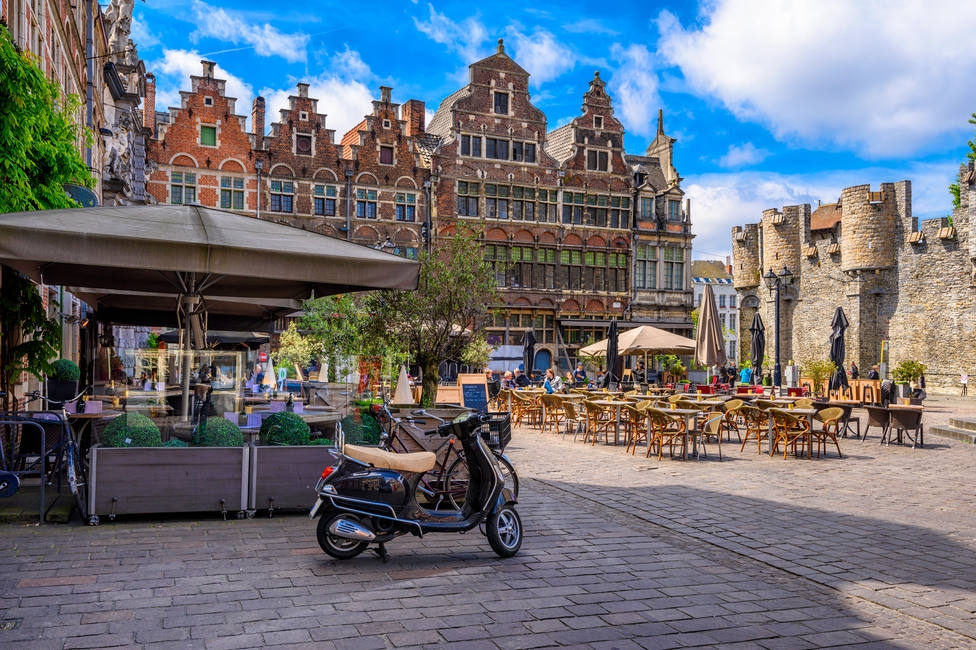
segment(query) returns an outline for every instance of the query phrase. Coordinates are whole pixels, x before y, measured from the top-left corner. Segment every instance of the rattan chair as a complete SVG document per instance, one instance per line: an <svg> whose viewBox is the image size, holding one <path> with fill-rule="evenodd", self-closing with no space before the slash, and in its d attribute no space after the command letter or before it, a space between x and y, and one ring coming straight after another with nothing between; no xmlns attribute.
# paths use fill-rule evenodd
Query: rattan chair
<svg viewBox="0 0 976 650"><path fill-rule="evenodd" d="M659 461L663 458L663 448L666 443L669 447L670 454L673 458L675 441L679 442L683 457L687 456L687 445L686 426L684 418L674 417L664 410L650 408L645 411L648 419L649 439L647 457L651 454L652 449L657 448Z"/></svg>
<svg viewBox="0 0 976 650"><path fill-rule="evenodd" d="M821 427L812 429L811 434L817 443L817 455L820 456L822 449L825 456L826 454L826 446L828 441L832 441L835 445L837 449L839 457L843 457L839 446L838 437L840 429L843 424L845 412L843 408L839 407L829 407L820 411L813 416L814 421L821 422Z"/></svg>
<svg viewBox="0 0 976 650"><path fill-rule="evenodd" d="M740 443L742 442L742 438L739 427L742 416L738 413L738 409L745 404L744 400L738 399L732 399L725 402L723 405L724 416L722 426L725 430L727 440L731 441L731 432L735 432Z"/></svg>
<svg viewBox="0 0 976 650"><path fill-rule="evenodd" d="M591 442L591 444L595 444L600 434L603 434L605 443L607 442L611 427L616 427L616 422L612 410L604 407L591 401L584 401L584 407L586 411L586 418L587 424L583 442Z"/></svg>
<svg viewBox="0 0 976 650"><path fill-rule="evenodd" d="M576 404L569 400L565 400L562 405L563 415L562 420L564 424L563 438L568 433L571 427L573 428L574 440L579 433L585 431L586 427L586 418L577 411Z"/></svg>
<svg viewBox="0 0 976 650"><path fill-rule="evenodd" d="M627 446L625 450L635 454L637 445L641 442L649 444L647 416L646 411L637 405L632 405L628 404L623 407L623 411L627 425Z"/></svg>
<svg viewBox="0 0 976 650"><path fill-rule="evenodd" d="M786 409L772 408L768 412L772 422L773 436L770 452L771 456L776 453L781 442L783 446L785 459L791 449L797 454L797 444L799 443L802 450L805 443L812 442L810 438L811 432L810 424L805 417L796 415Z"/></svg>
<svg viewBox="0 0 976 650"><path fill-rule="evenodd" d="M739 407L738 412L745 426L745 430L740 449L742 451L751 438L755 438L757 442L757 453L761 453L761 449L762 441L769 439L768 421L768 417L766 413L757 407L747 403L744 403Z"/></svg>
<svg viewBox="0 0 976 650"><path fill-rule="evenodd" d="M563 418L563 400L558 394L545 394L540 396L540 401L543 408L544 420L542 426L543 433L551 424L554 431L558 433L560 424Z"/></svg>

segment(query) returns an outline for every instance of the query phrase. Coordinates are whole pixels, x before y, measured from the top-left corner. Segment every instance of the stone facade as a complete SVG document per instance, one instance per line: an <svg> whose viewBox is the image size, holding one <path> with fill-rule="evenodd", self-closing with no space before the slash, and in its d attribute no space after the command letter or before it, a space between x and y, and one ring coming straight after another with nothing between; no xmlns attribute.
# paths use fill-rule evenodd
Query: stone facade
<svg viewBox="0 0 976 650"><path fill-rule="evenodd" d="M181 93L181 106L158 113L150 102L152 86L148 86L145 114L155 116L155 137L147 147L152 169L146 189L155 202L194 202L279 221L414 258L439 237L450 237L462 223L482 231L486 257L493 264L504 306L493 313L486 334L502 355L522 345L523 332L533 327L537 340L536 368L574 363L576 349L602 337L613 317L627 324L650 324L691 335L691 220L673 161L674 139L664 134L662 114L657 137L642 157L625 154L623 125L614 116L612 102L597 72L583 96L582 116L550 133L545 115L529 98L529 74L507 55L500 40L497 53L471 65L469 83L443 100L427 126L424 101L393 102L391 88L383 87L363 121L337 140L304 83L265 136L265 103L259 96L251 109L251 134L231 97L226 97L224 81L213 77L214 62L203 61L203 75L191 77L191 89ZM515 364L520 352L494 364L497 369Z"/></svg>
<svg viewBox="0 0 976 650"><path fill-rule="evenodd" d="M845 368L853 360L864 375L873 363L889 369L905 359L915 359L927 365L927 389L950 393L958 390L960 373L973 374L972 360L976 354L976 307L973 269L976 252L973 239L974 174L972 162L960 170L961 206L954 211L951 226L947 218L919 222L911 213L911 182L883 183L876 191L867 185L847 187L836 204L822 205L812 212L809 205L764 211L761 223L732 229L735 284L741 299L742 359L749 358L748 328L757 309L766 325L768 357L773 359L774 297L759 278L764 272L788 267L794 274L793 285L781 290L781 363L794 359L799 362L828 358L831 321L836 307L842 307L848 320Z"/></svg>

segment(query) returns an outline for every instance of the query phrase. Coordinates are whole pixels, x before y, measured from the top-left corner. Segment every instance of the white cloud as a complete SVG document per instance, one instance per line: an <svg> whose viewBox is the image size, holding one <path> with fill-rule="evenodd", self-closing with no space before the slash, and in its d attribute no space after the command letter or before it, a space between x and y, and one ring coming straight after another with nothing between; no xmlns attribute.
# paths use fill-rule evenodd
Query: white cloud
<svg viewBox="0 0 976 650"><path fill-rule="evenodd" d="M716 98L741 120L756 120L768 126L779 139L851 147L870 157L898 156L941 145L965 131L965 121L972 109L971 81L976 74L976 44L971 37L976 20L976 3L922 0L901 0L897 3L826 0L815 2L772 2L768 0L715 0L708 4L701 26L684 28L673 14L662 12L658 19L660 55L680 67L690 90L701 96Z"/></svg>
<svg viewBox="0 0 976 650"><path fill-rule="evenodd" d="M731 145L726 154L719 159L719 165L725 168L737 168L747 166L761 162L769 156L770 152L764 149L757 148L751 143L746 143L742 145Z"/></svg>
<svg viewBox="0 0 976 650"><path fill-rule="evenodd" d="M230 14L226 10L208 5L198 0L194 0L193 5L197 28L190 36L195 40L201 37L212 37L236 44L244 43L253 48L256 54L267 57L276 56L293 63L306 61L306 47L310 37L306 34L284 34L268 23L257 25Z"/></svg>
<svg viewBox="0 0 976 650"><path fill-rule="evenodd" d="M613 73L608 85L608 91L614 99L614 112L624 125L628 133L643 136L653 136L656 131L656 121L657 111L662 105L658 90L658 81L650 52L646 46L634 44L626 47L616 44L611 47L611 57L620 64Z"/></svg>
<svg viewBox="0 0 976 650"><path fill-rule="evenodd" d="M201 61L204 57L194 50L164 50L164 57L162 61L152 63L149 67L156 76L156 110L165 110L171 107L181 107L180 90L191 88L190 76L201 76L203 72ZM225 92L226 96L236 98L235 113L249 116L254 94L250 85L217 64L214 71L215 78L226 80Z"/></svg>
<svg viewBox="0 0 976 650"><path fill-rule="evenodd" d="M555 79L567 71L573 68L577 60L573 50L562 43L550 32L543 30L537 30L531 35L512 30L511 34L514 41L513 52L509 54L522 67L530 73L530 82L535 86Z"/></svg>
<svg viewBox="0 0 976 650"><path fill-rule="evenodd" d="M687 179L682 186L691 202L692 227L696 236L693 243L694 259L722 259L731 253L731 229L736 226L759 222L765 209L781 209L785 206L809 204L813 210L820 203L835 203L844 188L868 183L877 190L881 183L911 180L913 214L920 219L941 217L951 213L951 198L947 190L947 185L957 179L959 161L948 160L911 165L908 177L904 168L871 167L853 170L841 170L791 175L762 172L704 174Z"/></svg>
<svg viewBox="0 0 976 650"><path fill-rule="evenodd" d="M414 24L417 29L435 42L447 46L448 50L458 55L462 62L466 65L485 57L481 48L483 42L487 39L488 33L485 27L477 18L469 17L460 22L455 22L442 13L437 13L432 4L428 4L429 12L429 19L425 22L414 17Z"/></svg>

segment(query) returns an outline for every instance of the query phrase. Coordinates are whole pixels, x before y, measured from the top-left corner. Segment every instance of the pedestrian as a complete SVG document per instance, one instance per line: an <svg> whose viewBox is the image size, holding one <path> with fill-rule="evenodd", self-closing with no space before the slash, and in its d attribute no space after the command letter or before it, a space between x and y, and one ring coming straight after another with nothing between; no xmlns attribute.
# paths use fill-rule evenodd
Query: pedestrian
<svg viewBox="0 0 976 650"><path fill-rule="evenodd" d="M854 361L850 362L850 368L849 373L850 379L854 379L854 380L858 379L859 375L859 371Z"/></svg>
<svg viewBox="0 0 976 650"><path fill-rule="evenodd" d="M871 369L869 370L867 375L867 379L872 380L876 380L880 379L879 369L879 365L872 365Z"/></svg>
<svg viewBox="0 0 976 650"><path fill-rule="evenodd" d="M967 396L968 374L964 372L960 375L961 389L961 396Z"/></svg>
<svg viewBox="0 0 976 650"><path fill-rule="evenodd" d="M578 363L574 372L573 375L574 382L578 385L585 385L587 379L587 375L583 367L582 363Z"/></svg>

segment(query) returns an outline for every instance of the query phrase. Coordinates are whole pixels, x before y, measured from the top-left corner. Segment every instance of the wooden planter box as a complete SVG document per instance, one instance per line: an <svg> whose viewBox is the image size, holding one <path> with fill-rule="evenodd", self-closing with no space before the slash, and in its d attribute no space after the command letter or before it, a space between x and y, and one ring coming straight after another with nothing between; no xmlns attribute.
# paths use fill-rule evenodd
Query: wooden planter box
<svg viewBox="0 0 976 650"><path fill-rule="evenodd" d="M325 466L334 464L337 459L334 449L328 445L287 446L254 444L250 450L249 477L249 510L308 509L312 506L315 496L314 488Z"/></svg>
<svg viewBox="0 0 976 650"><path fill-rule="evenodd" d="M249 457L250 447L138 448L109 448L96 445L90 451L88 508L90 521L97 522L97 517L127 514L210 512L244 513L247 509Z"/></svg>

